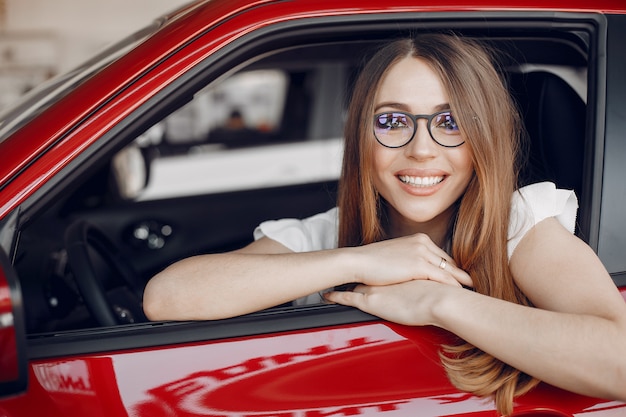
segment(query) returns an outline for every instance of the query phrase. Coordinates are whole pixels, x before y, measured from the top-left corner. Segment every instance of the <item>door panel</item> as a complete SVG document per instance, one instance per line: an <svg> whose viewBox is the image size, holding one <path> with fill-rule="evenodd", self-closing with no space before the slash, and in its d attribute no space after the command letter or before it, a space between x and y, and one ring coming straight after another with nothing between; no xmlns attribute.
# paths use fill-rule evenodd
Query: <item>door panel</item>
<svg viewBox="0 0 626 417"><path fill-rule="evenodd" d="M263 221L270 219L289 218L303 218L332 208L335 203L336 181L318 183L190 197L177 199L130 203L108 208L102 211L92 211L76 214L75 218L89 221L106 233L116 246L126 253L136 270L146 279L173 261L196 254L220 252L240 248L251 242L253 229ZM162 243L149 243L156 238L162 238Z"/></svg>

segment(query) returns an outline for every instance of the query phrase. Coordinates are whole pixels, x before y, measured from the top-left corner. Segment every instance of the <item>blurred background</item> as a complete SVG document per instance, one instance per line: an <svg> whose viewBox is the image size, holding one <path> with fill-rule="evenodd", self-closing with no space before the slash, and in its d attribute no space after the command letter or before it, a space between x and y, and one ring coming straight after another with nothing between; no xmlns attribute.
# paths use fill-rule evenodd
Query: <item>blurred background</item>
<svg viewBox="0 0 626 417"><path fill-rule="evenodd" d="M22 94L48 78L73 68L109 45L147 25L156 18L177 8L191 0L0 0L0 109L16 100Z"/></svg>
<svg viewBox="0 0 626 417"><path fill-rule="evenodd" d="M342 132L345 101L343 91L354 65L353 58L341 51L328 56L341 57L335 62L311 59L305 56L283 58L290 64L284 68L280 60L258 68L247 68L197 93L191 101L150 128L116 156L114 162L116 185L123 199L152 200L255 188L336 180L339 174L342 151ZM185 5L192 0L0 0L0 111L6 109L27 92L49 79L72 70L111 45L149 25L156 19ZM146 175L131 173L131 165L144 169L145 160L149 169L149 184L145 184ZM231 173L226 180L223 173L227 168ZM140 165L136 156L139 151L142 157Z"/></svg>

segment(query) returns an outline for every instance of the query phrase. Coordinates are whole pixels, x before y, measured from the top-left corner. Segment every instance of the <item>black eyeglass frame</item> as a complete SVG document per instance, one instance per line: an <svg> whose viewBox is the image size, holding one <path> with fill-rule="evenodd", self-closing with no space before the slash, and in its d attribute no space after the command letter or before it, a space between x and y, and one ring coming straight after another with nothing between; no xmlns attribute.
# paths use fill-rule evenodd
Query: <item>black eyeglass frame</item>
<svg viewBox="0 0 626 417"><path fill-rule="evenodd" d="M387 148L395 149L404 147L414 139L418 126L417 120L422 119L427 120L427 130L433 141L439 145L446 148L455 148L464 144L465 140L458 144L454 145L445 145L436 140L432 133L431 126L431 122L435 117L445 113L452 115L451 109L446 110L439 111L430 115L422 114L417 114L417 115L401 111L390 111L378 113L373 116L374 127L376 125L376 121L381 115L396 114L401 114L409 117L414 122L414 127L412 135L406 142L401 145L395 146L390 146L383 143L376 134L376 127L373 128L373 133L378 143Z"/></svg>

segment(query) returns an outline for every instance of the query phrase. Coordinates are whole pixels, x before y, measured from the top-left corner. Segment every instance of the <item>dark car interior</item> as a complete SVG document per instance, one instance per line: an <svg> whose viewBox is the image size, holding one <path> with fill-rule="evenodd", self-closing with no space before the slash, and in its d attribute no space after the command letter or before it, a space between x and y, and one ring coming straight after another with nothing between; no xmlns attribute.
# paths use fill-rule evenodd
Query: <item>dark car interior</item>
<svg viewBox="0 0 626 417"><path fill-rule="evenodd" d="M251 241L253 228L264 220L288 217L302 218L326 210L334 205L338 181L332 180L167 198L147 201L123 198L114 179L110 154L92 163L87 175L77 177L69 188L28 222L21 232L14 263L21 280L25 301L28 334L36 334L142 322L146 320L141 309L141 291L149 278L172 262L190 255L226 251L244 246ZM592 54L587 36L566 31L518 30L487 30L471 28L465 31L467 35L483 38L503 52L502 67L523 118L528 136L521 182L554 181L560 187L574 189L581 200L585 198L584 174L588 164L587 71ZM322 64L333 64L345 71L345 83L332 104L334 114L343 115L350 85L363 59L381 42L400 33L384 31L366 35L362 32L326 37L276 49L271 53L263 50L240 71L267 68L281 69L288 74L288 90L280 127L262 140L231 142L231 148L245 148L255 152L276 144L296 144L342 136L341 129L327 132L321 137L309 137L310 123L321 123L310 117L317 93L324 89L316 83L316 72ZM161 144L141 148L148 170L153 159L188 155L191 146ZM586 231L583 223L577 232L583 237ZM147 238L158 241L159 245L151 245ZM123 140L129 144L134 138L130 136Z"/></svg>

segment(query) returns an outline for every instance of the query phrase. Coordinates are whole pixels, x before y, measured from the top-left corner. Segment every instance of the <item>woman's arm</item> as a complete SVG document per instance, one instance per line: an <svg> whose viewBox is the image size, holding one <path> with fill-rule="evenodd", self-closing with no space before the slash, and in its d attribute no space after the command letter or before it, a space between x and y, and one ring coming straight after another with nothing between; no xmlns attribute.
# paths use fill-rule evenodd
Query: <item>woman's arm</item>
<svg viewBox="0 0 626 417"><path fill-rule="evenodd" d="M388 285L414 279L432 280L457 286L473 284L465 272L455 267L453 261L425 235L415 235L358 247L327 250L313 252L295 253L274 240L264 237L242 249L228 253L196 256L177 262L151 279L145 289L143 302L145 314L152 320L186 320L227 318L260 310L277 305L342 284L358 282L374 285ZM449 263L445 270L438 267L444 256Z"/></svg>
<svg viewBox="0 0 626 417"><path fill-rule="evenodd" d="M424 281L413 281L385 287L358 286L354 292L327 294L329 300L358 307L365 311L402 324L415 325L432 324L446 329L512 366L553 385L572 391L588 395L626 400L626 305L599 259L588 246L561 227L556 220L551 218L543 221L533 228L520 243L511 260L511 269L517 283L537 308L526 307L450 286Z"/></svg>
<svg viewBox="0 0 626 417"><path fill-rule="evenodd" d="M152 320L190 320L227 318L269 308L350 280L342 272L345 262L340 251L324 251L305 253L294 253L281 244L271 239L264 237L239 250L227 253L194 256L178 262L170 266L149 281L144 292L143 306L147 317Z"/></svg>

